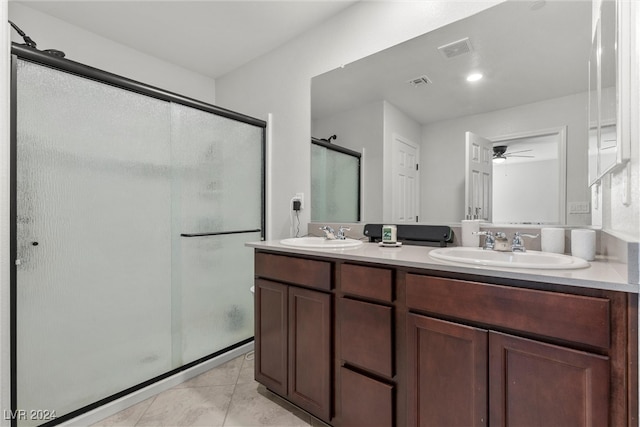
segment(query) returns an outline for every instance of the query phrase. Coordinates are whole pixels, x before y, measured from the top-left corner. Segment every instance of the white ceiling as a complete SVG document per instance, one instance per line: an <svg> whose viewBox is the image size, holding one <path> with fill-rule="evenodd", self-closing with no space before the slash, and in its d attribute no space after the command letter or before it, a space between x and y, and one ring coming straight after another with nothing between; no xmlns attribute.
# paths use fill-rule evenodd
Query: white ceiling
<svg viewBox="0 0 640 427"><path fill-rule="evenodd" d="M591 46L591 2L550 0L541 8L531 8L535 1L509 1L391 48L314 78L312 82L312 117L317 118L327 117L369 103L386 100L422 124L458 117L483 113L587 91L588 85L588 62ZM469 36L473 52L447 59L438 51L438 47L462 39ZM406 82L422 75L427 75L433 84L415 87ZM484 73L484 79L471 84L464 79L472 70Z"/></svg>
<svg viewBox="0 0 640 427"><path fill-rule="evenodd" d="M204 0L196 1L102 1L94 0L54 1L28 1L17 2L137 50L213 78L217 78L274 49L342 11L357 1L345 0L239 1ZM29 34L28 28L22 29ZM58 49L65 50L62 45Z"/></svg>

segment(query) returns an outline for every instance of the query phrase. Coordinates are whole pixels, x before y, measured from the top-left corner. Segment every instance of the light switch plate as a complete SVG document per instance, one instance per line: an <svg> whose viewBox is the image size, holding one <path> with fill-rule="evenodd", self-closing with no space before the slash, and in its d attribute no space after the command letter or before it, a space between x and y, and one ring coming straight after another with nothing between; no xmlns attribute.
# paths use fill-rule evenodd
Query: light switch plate
<svg viewBox="0 0 640 427"><path fill-rule="evenodd" d="M569 213L572 214L586 214L590 213L590 203L588 202L570 202L569 205Z"/></svg>

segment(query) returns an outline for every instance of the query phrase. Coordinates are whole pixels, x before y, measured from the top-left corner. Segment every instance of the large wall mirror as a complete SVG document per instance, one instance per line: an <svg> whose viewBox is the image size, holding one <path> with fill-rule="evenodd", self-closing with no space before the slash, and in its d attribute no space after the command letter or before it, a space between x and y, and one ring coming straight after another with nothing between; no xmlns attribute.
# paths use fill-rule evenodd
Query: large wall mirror
<svg viewBox="0 0 640 427"><path fill-rule="evenodd" d="M548 165L558 164L556 177L538 186L513 186L514 181L493 188L492 203L502 212L496 222L586 225L591 224L588 169L589 123L589 61L592 44L592 4L586 1L507 1L474 15L388 49L313 78L311 100L312 136L337 134L340 145L363 153L362 222L397 221L389 206L394 199L395 166L397 158L393 142L398 136L419 146L419 171L414 202L419 206L417 217L420 223L455 223L465 218L468 209L465 199L465 132L471 132L492 140L495 147L512 145L506 152L524 151L522 157L508 156L498 171L503 176L508 169L516 177L528 170L540 170L543 159ZM511 136L543 134L550 129L563 129L562 142L552 146L546 138L504 142ZM532 218L530 206L554 205L550 214ZM472 73L483 74L478 81L466 81Z"/></svg>

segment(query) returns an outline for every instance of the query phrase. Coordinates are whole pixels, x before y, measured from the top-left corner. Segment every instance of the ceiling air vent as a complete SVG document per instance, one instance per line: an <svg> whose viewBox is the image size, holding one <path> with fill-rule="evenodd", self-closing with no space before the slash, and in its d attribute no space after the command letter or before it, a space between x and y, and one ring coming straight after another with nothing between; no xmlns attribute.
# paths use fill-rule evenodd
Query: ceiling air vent
<svg viewBox="0 0 640 427"><path fill-rule="evenodd" d="M439 47L437 48L443 56L448 59L471 52L473 50L470 41L468 37Z"/></svg>
<svg viewBox="0 0 640 427"><path fill-rule="evenodd" d="M423 85L431 84L432 83L430 79L425 75L423 75L409 80L407 83L410 83L412 86L417 87Z"/></svg>

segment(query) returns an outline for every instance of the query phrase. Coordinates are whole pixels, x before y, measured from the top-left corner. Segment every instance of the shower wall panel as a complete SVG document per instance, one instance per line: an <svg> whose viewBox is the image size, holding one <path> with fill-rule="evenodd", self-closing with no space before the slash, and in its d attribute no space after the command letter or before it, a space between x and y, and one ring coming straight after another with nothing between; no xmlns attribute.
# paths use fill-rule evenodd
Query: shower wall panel
<svg viewBox="0 0 640 427"><path fill-rule="evenodd" d="M173 201L174 229L181 231L173 237L174 271L173 325L174 335L174 361L177 365L191 362L242 340L253 336L253 300L249 290L253 281L253 252L244 246L244 242L260 240L262 201L262 152L257 148L262 138L262 128L181 105L172 104Z"/></svg>

